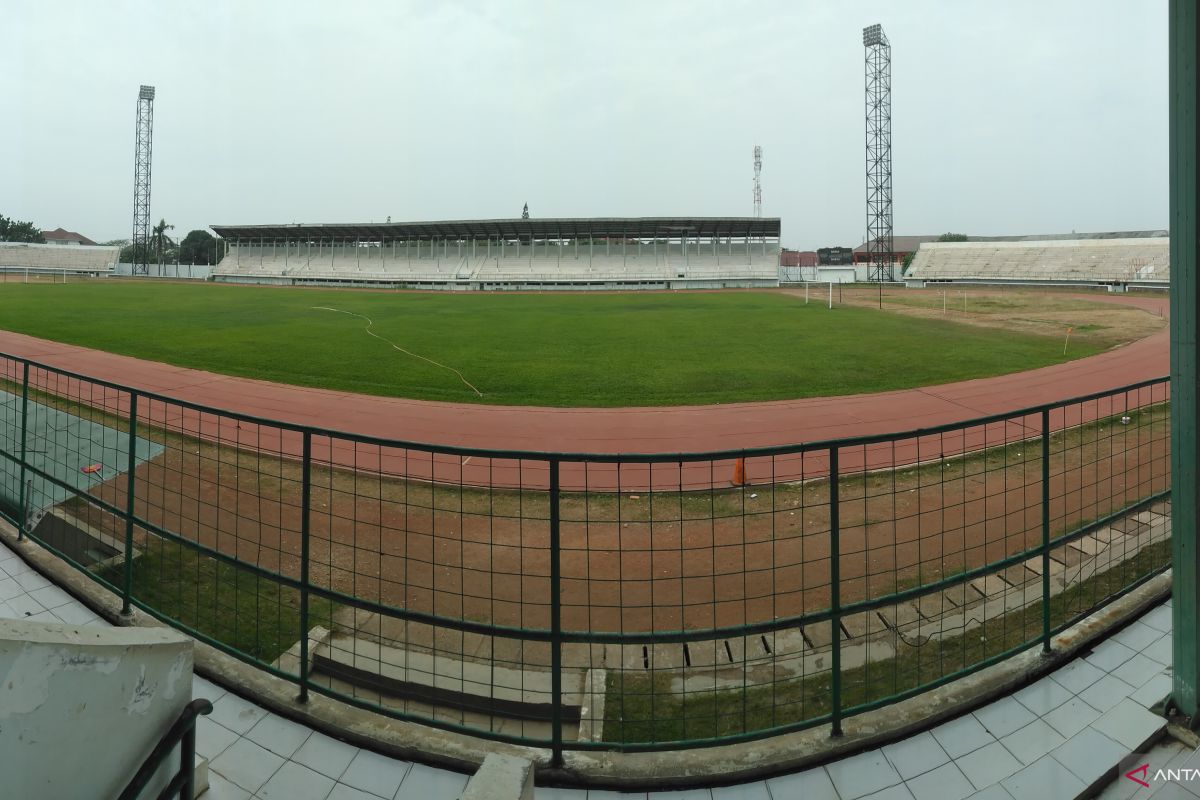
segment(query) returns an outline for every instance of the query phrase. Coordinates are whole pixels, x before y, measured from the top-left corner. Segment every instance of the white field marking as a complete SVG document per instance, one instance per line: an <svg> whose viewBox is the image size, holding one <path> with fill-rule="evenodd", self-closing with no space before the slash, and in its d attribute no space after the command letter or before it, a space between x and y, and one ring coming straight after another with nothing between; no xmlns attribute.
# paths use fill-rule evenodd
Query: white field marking
<svg viewBox="0 0 1200 800"><path fill-rule="evenodd" d="M326 310L358 317L367 321L367 326L363 329L367 334L388 344L397 351L452 372L479 397L483 397L482 393L461 374L458 370L402 348L394 342L379 335L372 331L373 320L364 315L330 307L310 307L315 310Z"/></svg>
<svg viewBox="0 0 1200 800"><path fill-rule="evenodd" d="M463 466L467 465L470 461L471 461L472 457L467 457L463 462Z"/></svg>

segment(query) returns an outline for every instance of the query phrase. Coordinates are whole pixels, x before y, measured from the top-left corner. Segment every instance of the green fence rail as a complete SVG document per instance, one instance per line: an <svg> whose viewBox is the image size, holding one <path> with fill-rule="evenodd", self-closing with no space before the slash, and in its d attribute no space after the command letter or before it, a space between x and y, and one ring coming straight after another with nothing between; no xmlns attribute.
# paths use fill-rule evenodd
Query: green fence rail
<svg viewBox="0 0 1200 800"><path fill-rule="evenodd" d="M1169 566L1169 396L1165 378L1048 405L902 433L711 453L619 454L499 451L387 440L230 413L0 354L0 513L19 530L120 596L127 611L135 607L296 685L301 702L315 692L390 716L497 740L548 747L559 764L565 750L661 750L743 741L825 724L839 736L843 720L930 689L1034 646L1049 652L1053 635Z"/></svg>

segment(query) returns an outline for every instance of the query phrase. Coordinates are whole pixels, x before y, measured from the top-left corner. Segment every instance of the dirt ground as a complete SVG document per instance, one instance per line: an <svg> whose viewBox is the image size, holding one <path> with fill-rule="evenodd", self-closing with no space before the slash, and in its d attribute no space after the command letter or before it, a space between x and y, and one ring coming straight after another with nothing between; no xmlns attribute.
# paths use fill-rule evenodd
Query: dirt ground
<svg viewBox="0 0 1200 800"><path fill-rule="evenodd" d="M562 623L567 630L643 632L709 628L765 621L829 607L831 586L831 511L828 478L698 492L563 493L561 508ZM313 583L375 602L443 616L520 627L550 627L550 530L548 493L440 485L318 466L313 473L310 524L310 573ZM1036 441L1001 444L973 455L932 458L922 465L842 473L838 494L841 602L845 603L910 587L1020 552L1041 542L1041 453ZM168 436L165 453L137 468L135 511L147 521L260 567L299 579L301 550L301 474L288 456ZM1164 405L1129 412L1127 424L1105 418L1053 435L1049 462L1052 534L1059 534L1169 487L1169 433ZM121 476L93 490L93 495L124 508L125 477ZM391 454L375 446L365 460L378 463Z"/></svg>
<svg viewBox="0 0 1200 800"><path fill-rule="evenodd" d="M941 318L962 324L1065 339L1066 330L1071 327L1071 340L1080 343L1087 342L1106 348L1141 339L1165 327L1168 323L1163 317L1139 308L1107 302L1109 294L1075 288L1041 287L985 287L955 286L943 289L885 288L882 293L882 307L889 312L925 318ZM877 288L857 286L841 289L840 301L855 306L878 307L881 295ZM803 295L803 290L792 290L788 293Z"/></svg>

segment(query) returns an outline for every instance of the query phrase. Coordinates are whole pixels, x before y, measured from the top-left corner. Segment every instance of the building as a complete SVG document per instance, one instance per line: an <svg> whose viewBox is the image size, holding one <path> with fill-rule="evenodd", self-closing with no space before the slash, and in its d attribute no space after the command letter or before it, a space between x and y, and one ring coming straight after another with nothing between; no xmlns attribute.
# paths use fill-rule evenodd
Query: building
<svg viewBox="0 0 1200 800"><path fill-rule="evenodd" d="M922 243L933 242L939 240L939 235L898 236L893 236L891 259L894 263L900 263L909 255L915 253ZM866 264L870 262L871 256L868 250L868 243L864 242L853 250L853 260L855 264Z"/></svg>
<svg viewBox="0 0 1200 800"><path fill-rule="evenodd" d="M47 244L73 246L97 246L98 243L76 232L68 231L60 227L53 230L44 230L41 232Z"/></svg>
<svg viewBox="0 0 1200 800"><path fill-rule="evenodd" d="M782 249L780 255L780 267L815 267L818 263L818 256L816 251L801 251Z"/></svg>

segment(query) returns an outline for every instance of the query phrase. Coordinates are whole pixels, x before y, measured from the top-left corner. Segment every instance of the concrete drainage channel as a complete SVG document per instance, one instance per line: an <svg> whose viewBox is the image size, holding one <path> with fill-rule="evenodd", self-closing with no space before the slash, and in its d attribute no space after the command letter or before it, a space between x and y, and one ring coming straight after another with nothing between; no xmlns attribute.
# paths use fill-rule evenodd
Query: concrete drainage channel
<svg viewBox="0 0 1200 800"><path fill-rule="evenodd" d="M552 683L548 649L522 648L519 656L502 650L494 637L419 624L349 608L334 620L334 631L321 626L310 630L308 674L313 683L372 704L430 717L453 710L469 726L532 737L550 737ZM567 644L563 646L562 696L565 741L604 742L605 736L608 673L670 675L670 692L684 696L738 689L761 682L810 678L832 670L833 639L831 622L741 637L663 644ZM1044 600L1041 556L913 600L843 617L838 638L842 672L887 661L943 638L958 637L1006 615L1018 613ZM1055 548L1049 559L1051 599L1087 579L1134 559L1145 547L1170 537L1170 502L1165 500ZM293 675L299 671L298 643L273 665ZM429 646L441 639L454 641L441 647Z"/></svg>

